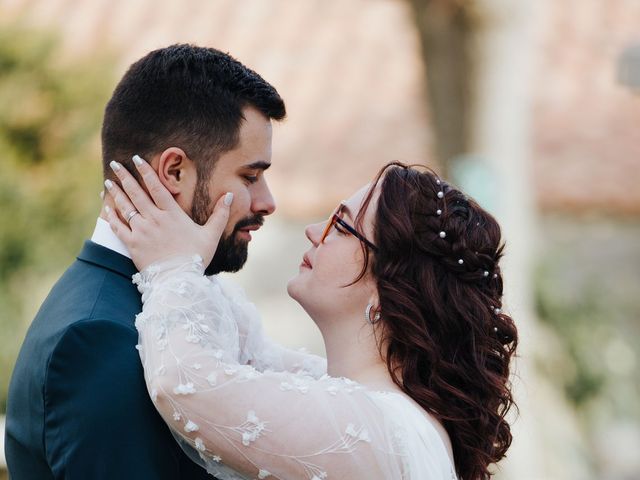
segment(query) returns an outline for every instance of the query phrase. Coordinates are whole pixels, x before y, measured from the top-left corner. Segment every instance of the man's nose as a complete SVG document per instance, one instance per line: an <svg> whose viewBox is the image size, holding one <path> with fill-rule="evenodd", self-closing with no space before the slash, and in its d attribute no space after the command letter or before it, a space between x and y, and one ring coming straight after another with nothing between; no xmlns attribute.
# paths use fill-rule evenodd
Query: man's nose
<svg viewBox="0 0 640 480"><path fill-rule="evenodd" d="M255 193L253 197L252 209L253 213L262 215L264 216L272 214L276 208L275 201L266 182L264 182Z"/></svg>

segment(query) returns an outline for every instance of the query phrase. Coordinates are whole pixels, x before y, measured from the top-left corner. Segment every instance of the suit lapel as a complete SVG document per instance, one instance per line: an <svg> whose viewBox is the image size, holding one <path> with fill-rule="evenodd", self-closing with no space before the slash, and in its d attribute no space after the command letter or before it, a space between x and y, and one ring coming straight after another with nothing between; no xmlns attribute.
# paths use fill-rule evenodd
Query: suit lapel
<svg viewBox="0 0 640 480"><path fill-rule="evenodd" d="M138 271L132 260L114 251L88 240L84 244L82 249L77 259L112 271L129 279Z"/></svg>

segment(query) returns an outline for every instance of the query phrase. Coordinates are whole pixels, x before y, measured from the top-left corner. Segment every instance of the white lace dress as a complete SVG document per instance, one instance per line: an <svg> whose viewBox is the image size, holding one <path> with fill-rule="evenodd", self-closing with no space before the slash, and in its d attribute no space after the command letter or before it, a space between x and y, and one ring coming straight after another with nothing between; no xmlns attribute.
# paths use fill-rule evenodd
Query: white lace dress
<svg viewBox="0 0 640 480"><path fill-rule="evenodd" d="M136 321L139 337L139 348L149 393L157 409L185 451L212 474L222 480L271 479L416 479L455 480L455 472L441 438L422 410L403 393L375 391L345 378L330 377L326 373L326 362L323 358L277 345L265 337L257 311L241 292L216 277L204 277L202 259L194 257L177 257L152 265L132 278L141 292L144 306Z"/></svg>

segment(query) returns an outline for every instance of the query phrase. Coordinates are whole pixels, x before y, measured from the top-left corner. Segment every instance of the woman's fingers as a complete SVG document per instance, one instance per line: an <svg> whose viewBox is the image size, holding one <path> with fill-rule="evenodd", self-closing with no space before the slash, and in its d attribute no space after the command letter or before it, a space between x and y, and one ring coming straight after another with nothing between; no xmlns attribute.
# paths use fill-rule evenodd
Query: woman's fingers
<svg viewBox="0 0 640 480"><path fill-rule="evenodd" d="M117 184L107 179L104 183L109 195L113 198L115 206L122 218L126 220L127 224L127 230L130 226L130 223L137 214L133 212L140 212L133 204L128 197L120 188Z"/></svg>
<svg viewBox="0 0 640 480"><path fill-rule="evenodd" d="M137 169L140 173L152 199L159 208L163 210L169 210L172 208L179 207L177 203L171 194L160 181L156 172L147 162L138 155L134 155L132 159Z"/></svg>
<svg viewBox="0 0 640 480"><path fill-rule="evenodd" d="M145 216L150 217L156 208L152 201L130 172L125 169L120 163L113 161L109 165L120 180L124 191L137 210Z"/></svg>
<svg viewBox="0 0 640 480"><path fill-rule="evenodd" d="M233 193L228 192L219 199L216 204L213 212L204 226L204 228L208 231L210 238L218 242L222 235L225 229L229 219L230 209L233 199Z"/></svg>
<svg viewBox="0 0 640 480"><path fill-rule="evenodd" d="M128 225L124 224L115 212L106 204L105 209L106 216L111 228L118 238L128 247L133 237L132 231L130 230Z"/></svg>

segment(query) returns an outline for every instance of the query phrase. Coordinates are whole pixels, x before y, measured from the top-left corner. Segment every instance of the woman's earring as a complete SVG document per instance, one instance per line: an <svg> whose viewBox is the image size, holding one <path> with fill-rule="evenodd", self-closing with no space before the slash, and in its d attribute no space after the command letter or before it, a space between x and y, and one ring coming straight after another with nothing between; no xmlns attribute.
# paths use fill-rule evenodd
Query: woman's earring
<svg viewBox="0 0 640 480"><path fill-rule="evenodd" d="M374 306L370 303L369 303L366 308L365 313L365 318L368 323L372 325L380 320L380 312L376 312L374 316L374 319L372 320L370 315L372 307Z"/></svg>

